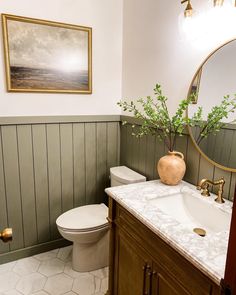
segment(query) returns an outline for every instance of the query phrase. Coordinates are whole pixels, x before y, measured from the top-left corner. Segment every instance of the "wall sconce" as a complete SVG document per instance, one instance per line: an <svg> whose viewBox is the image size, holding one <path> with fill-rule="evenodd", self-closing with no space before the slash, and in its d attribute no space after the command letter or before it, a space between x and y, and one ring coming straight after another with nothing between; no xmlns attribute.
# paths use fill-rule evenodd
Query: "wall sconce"
<svg viewBox="0 0 236 295"><path fill-rule="evenodd" d="M184 12L184 16L187 17L191 17L193 13L193 10L190 0L182 0L181 3L181 4L185 4L183 3L188 2Z"/></svg>
<svg viewBox="0 0 236 295"><path fill-rule="evenodd" d="M218 7L223 5L224 1L225 0L214 0L214 4L215 8L217 5Z"/></svg>
<svg viewBox="0 0 236 295"><path fill-rule="evenodd" d="M191 4L191 0L182 0L181 3L182 4L186 3L187 1L187 5L184 11L184 16L187 17L191 17L193 14L193 9ZM224 0L213 0L213 3L214 7L222 7L224 4ZM236 7L236 0L231 1L233 2L234 7Z"/></svg>

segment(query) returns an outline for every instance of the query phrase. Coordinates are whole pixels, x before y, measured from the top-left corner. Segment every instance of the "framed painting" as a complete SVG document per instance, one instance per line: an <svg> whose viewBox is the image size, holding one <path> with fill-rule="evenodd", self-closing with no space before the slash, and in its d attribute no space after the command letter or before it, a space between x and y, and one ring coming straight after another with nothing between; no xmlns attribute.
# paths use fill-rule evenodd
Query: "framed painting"
<svg viewBox="0 0 236 295"><path fill-rule="evenodd" d="M92 93L92 29L88 27L61 23L10 15L2 13L3 32L6 72L7 90L10 92L42 92L73 93L88 94Z"/></svg>

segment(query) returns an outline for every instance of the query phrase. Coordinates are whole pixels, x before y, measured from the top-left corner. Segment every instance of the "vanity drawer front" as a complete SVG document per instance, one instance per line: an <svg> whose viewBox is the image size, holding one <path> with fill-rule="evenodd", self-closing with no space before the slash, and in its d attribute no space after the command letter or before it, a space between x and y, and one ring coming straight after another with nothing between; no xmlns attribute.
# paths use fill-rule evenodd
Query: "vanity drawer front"
<svg viewBox="0 0 236 295"><path fill-rule="evenodd" d="M156 234L154 233L138 220L130 213L118 204L116 204L115 217L115 222L117 226L128 232L136 241L139 245L143 247L148 254L152 256L154 262L158 265L175 280L181 284L191 294L220 294L220 286L217 285L212 281L191 263L169 245L161 238Z"/></svg>

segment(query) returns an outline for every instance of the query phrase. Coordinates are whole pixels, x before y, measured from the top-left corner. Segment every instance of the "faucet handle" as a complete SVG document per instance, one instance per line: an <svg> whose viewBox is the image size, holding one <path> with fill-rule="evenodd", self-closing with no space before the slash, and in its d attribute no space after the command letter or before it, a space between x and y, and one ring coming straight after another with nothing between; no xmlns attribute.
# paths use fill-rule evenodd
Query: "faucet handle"
<svg viewBox="0 0 236 295"><path fill-rule="evenodd" d="M205 180L202 184L201 182L197 185L196 189L197 187L197 190L202 190L201 195L206 197L210 196L209 187L209 185Z"/></svg>

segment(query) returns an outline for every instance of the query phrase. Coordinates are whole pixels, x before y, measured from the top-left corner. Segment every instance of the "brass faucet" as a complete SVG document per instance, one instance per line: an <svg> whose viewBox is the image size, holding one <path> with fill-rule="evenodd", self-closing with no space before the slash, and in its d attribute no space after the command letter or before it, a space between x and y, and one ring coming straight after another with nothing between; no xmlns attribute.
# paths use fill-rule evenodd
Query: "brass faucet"
<svg viewBox="0 0 236 295"><path fill-rule="evenodd" d="M219 185L218 196L215 200L216 202L221 204L225 202L223 199L223 190L225 182L224 178L223 177L218 180L213 182L213 181L207 179L203 179L198 183L197 188L198 190L202 190L201 195L206 196L210 196L209 189L209 185Z"/></svg>

